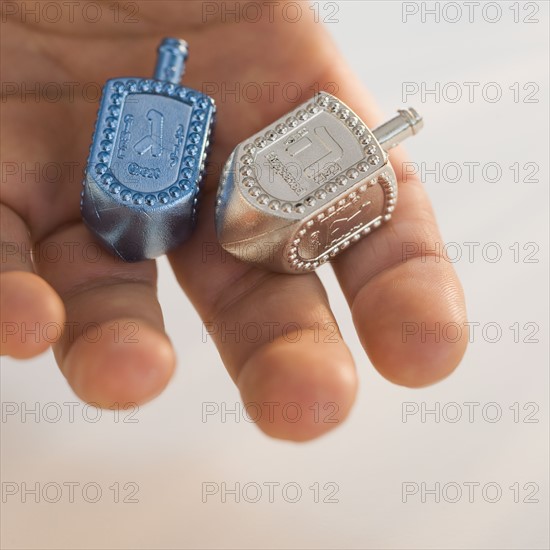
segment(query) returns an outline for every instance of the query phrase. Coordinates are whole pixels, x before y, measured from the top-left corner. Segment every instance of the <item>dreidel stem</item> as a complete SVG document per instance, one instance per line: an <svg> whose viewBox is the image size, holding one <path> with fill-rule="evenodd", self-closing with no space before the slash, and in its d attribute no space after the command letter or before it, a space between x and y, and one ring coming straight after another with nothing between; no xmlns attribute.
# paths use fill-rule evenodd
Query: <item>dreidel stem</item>
<svg viewBox="0 0 550 550"><path fill-rule="evenodd" d="M165 81L178 85L180 82L185 70L185 63L188 57L188 46L186 41L173 38L165 38L157 49L158 55L154 75L154 80Z"/></svg>
<svg viewBox="0 0 550 550"><path fill-rule="evenodd" d="M423 128L423 119L413 107L408 109L398 110L398 115L374 129L373 133L377 140L384 150L388 150L400 144L405 139L418 133Z"/></svg>

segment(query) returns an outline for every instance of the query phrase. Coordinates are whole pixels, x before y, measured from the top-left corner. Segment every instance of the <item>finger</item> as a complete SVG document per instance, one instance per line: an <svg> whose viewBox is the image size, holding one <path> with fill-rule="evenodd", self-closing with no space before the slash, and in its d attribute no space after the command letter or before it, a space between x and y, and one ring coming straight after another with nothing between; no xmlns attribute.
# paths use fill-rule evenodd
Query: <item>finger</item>
<svg viewBox="0 0 550 550"><path fill-rule="evenodd" d="M315 437L334 427L345 418L353 403L357 386L354 364L348 349L342 339L321 283L315 274L299 276L276 274L247 266L222 252L215 238L213 196L205 197L205 211L201 213L198 229L192 239L169 256L179 282L194 304L205 323L206 330L217 346L222 360L239 389L250 416L264 432L274 437L300 441Z"/></svg>
<svg viewBox="0 0 550 550"><path fill-rule="evenodd" d="M63 299L67 314L63 334L53 350L63 373L76 394L84 400L107 408L116 403L142 403L156 396L167 385L175 366L174 351L164 331L162 314L156 295L156 268L154 262L124 263L99 247L83 224L79 222L59 230L40 242L39 250L55 250L58 254L39 255L37 263L39 273L50 283Z"/></svg>
<svg viewBox="0 0 550 550"><path fill-rule="evenodd" d="M60 298L50 285L34 273L31 258L31 245L27 228L22 219L9 207L0 204L0 234L1 238L0 287L0 324L1 328L0 355L8 355L20 359L32 357L46 350L55 339L56 331L52 339L44 328L50 326L61 326L64 320L64 308Z"/></svg>
<svg viewBox="0 0 550 550"><path fill-rule="evenodd" d="M391 221L356 244L334 262L334 269L350 306L356 328L362 343L371 360L380 373L393 382L408 386L423 386L434 382L446 376L455 369L464 354L467 342L465 302L461 286L453 267L442 255L442 241L428 197L420 182L409 177L404 181L402 168L407 158L399 147L389 154L398 178L399 196ZM330 78L346 84L341 87L341 98L353 107L371 128L380 122L376 109L357 80L345 69L335 69L336 73ZM441 335L449 326L451 337L446 338Z"/></svg>

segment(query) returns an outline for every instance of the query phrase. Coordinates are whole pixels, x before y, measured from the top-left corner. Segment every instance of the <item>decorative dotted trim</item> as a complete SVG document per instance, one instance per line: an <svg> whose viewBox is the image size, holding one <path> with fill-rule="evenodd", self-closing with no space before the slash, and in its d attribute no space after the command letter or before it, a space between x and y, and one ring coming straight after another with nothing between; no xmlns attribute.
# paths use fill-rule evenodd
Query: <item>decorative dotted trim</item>
<svg viewBox="0 0 550 550"><path fill-rule="evenodd" d="M369 129L344 104L334 97L321 92L284 121L266 129L263 136L256 137L253 141L244 144L243 149L245 154L240 157L238 168L242 178L242 184L247 190L248 195L254 199L261 206L266 206L271 210L275 212L279 210L287 214L303 214L314 208L319 200L323 200L328 196L332 195L337 196L343 188L353 185L362 174L379 169L384 161L380 148L373 141L373 137ZM322 110L337 116L350 128L364 151L365 158L321 186L308 196L296 202L277 200L262 189L254 175L253 163L257 152L298 126L302 122L306 121Z"/></svg>
<svg viewBox="0 0 550 550"><path fill-rule="evenodd" d="M209 126L204 149L204 153L203 155L197 182L197 191L193 200L192 219L193 223L197 223L196 222L201 196L202 185L206 169L206 160L210 151L211 140L211 136L213 129L215 125L215 107L211 117L211 122Z"/></svg>
<svg viewBox="0 0 550 550"><path fill-rule="evenodd" d="M219 183L216 196L216 201L215 205L216 215L218 215L223 204L223 196L225 188L227 184L229 171L230 171L234 155L234 151L226 161L222 170L222 176Z"/></svg>
<svg viewBox="0 0 550 550"><path fill-rule="evenodd" d="M200 187L204 172L210 133L215 112L215 104L213 99L200 92L168 82L163 82L150 79L137 79L139 80L117 81L112 84L104 118L97 121L93 143L101 137L96 132L102 129L102 138L95 159L89 159L88 168L100 176L99 181L114 195L119 195L122 202L139 206L153 206L176 201L191 189ZM180 179L176 183L159 192L151 193L142 193L134 191L123 184L110 172L109 167L122 111L121 107L127 95L133 93L159 95L178 100L192 107L191 118L185 141L185 155L181 160ZM206 137L202 158L197 159L201 143ZM210 124L205 124L209 109L211 111ZM194 215L199 198L194 198Z"/></svg>
<svg viewBox="0 0 550 550"><path fill-rule="evenodd" d="M327 250L315 262L302 259L298 252L298 247L303 238L314 224L314 220L311 219L304 223L297 232L296 237L288 248L286 259L292 268L299 272L305 272L314 270L356 242L386 221L390 220L397 200L397 187L393 175L388 172L384 172L377 177L366 182L338 201L339 206L343 206L355 199L357 195L365 192L369 188L379 184L383 188L385 199L385 208L381 215L367 226L359 229L354 233L344 238L341 242ZM333 204L316 214L315 221L319 221L336 210L336 206Z"/></svg>

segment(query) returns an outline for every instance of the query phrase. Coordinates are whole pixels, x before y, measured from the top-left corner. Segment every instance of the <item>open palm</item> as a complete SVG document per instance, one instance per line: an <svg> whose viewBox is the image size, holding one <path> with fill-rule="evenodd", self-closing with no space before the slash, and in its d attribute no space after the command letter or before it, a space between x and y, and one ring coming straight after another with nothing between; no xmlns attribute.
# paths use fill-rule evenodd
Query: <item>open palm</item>
<svg viewBox="0 0 550 550"><path fill-rule="evenodd" d="M184 85L210 93L218 104L217 124L198 226L192 238L169 255L177 279L209 327L234 327L237 322L270 327L258 341L236 341L213 334L223 361L247 403L299 403L305 410L314 403L336 403L335 420L343 420L353 403L357 382L352 357L338 330L323 286L315 273L297 276L278 274L251 267L219 253L204 254L215 246L214 199L221 166L236 144L285 113L328 83L337 83L339 97L351 106L370 127L381 121L371 100L338 54L324 29L304 15L299 23L286 23L276 15L275 22L238 23L210 20L203 24L200 2L140 2L139 24L63 23L48 25L8 22L2 34L2 80L31 88L55 82L68 93L61 101L23 101L20 93L8 96L2 106L1 287L2 353L25 359L45 350L53 339L56 359L71 386L82 399L108 407L115 402L144 402L162 391L175 367L174 351L164 332L162 314L156 295L155 261L126 264L104 252L98 256L94 238L79 218L80 182L98 106L78 92L71 98L69 82L81 91L84 83L99 83L117 76L151 76L157 46L163 36L183 37L189 44L191 57ZM341 255L332 265L350 307L360 340L376 368L391 381L408 386L428 385L454 370L465 350L466 336L456 342L423 340L420 331L403 340L403 322L433 325L466 321L462 290L451 265L434 254L420 257L421 250L434 250L440 236L422 185L410 178L400 184L400 196L392 221ZM299 422L286 422L279 407L261 418L260 427L273 436L301 440L317 436L336 424L317 422L313 415L303 415ZM258 101L225 91L242 88L244 83L257 83L263 91ZM304 93L293 102L280 90L289 81ZM281 334L281 327L302 327L300 339ZM391 159L399 177L404 155L397 149ZM412 243L413 254L403 261L403 243ZM136 332L135 338L120 338L123 331ZM34 261L28 252L34 246Z"/></svg>

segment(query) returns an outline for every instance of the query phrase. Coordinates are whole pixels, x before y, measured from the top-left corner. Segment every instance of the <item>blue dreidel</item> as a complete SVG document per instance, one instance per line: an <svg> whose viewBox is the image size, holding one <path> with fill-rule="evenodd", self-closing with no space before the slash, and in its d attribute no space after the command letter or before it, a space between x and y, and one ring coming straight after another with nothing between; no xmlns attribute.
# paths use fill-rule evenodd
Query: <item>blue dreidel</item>
<svg viewBox="0 0 550 550"><path fill-rule="evenodd" d="M188 51L186 41L168 38L160 44L154 79L130 78L119 78L108 80L104 88L86 170L81 206L83 221L114 254L127 261L136 261L158 257L187 239L192 232L196 217L200 183L203 176L215 111L214 99L198 91L179 85L184 69Z"/></svg>

